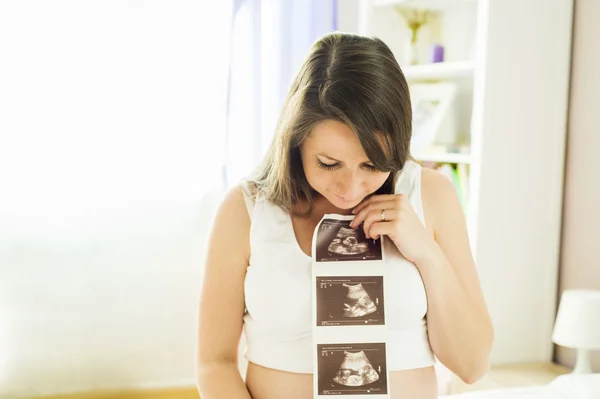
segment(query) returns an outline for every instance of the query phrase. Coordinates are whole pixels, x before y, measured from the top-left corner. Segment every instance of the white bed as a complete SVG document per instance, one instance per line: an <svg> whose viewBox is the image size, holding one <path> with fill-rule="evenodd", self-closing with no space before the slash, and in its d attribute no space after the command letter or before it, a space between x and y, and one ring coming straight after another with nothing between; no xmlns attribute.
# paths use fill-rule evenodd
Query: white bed
<svg viewBox="0 0 600 399"><path fill-rule="evenodd" d="M577 375L566 374L558 377L547 385L518 388L511 388L488 390L471 392L453 395L442 396L439 398L450 399L554 399L600 399L600 373Z"/></svg>

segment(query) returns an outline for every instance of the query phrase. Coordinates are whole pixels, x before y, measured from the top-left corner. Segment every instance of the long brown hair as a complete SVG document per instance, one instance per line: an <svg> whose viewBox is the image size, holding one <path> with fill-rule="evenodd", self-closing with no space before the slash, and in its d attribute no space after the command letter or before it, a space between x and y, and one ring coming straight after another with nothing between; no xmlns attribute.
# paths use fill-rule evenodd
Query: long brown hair
<svg viewBox="0 0 600 399"><path fill-rule="evenodd" d="M410 97L407 82L389 47L381 39L346 33L334 32L323 36L314 43L295 78L286 97L270 148L250 179L263 198L291 213L293 205L300 201L307 201L307 210L302 214L309 215L313 210L313 190L306 179L300 157L300 146L315 125L322 120L335 120L347 124L356 134L368 158L378 170L391 172L389 177L376 193L392 193L398 173L410 157L410 147L412 116Z"/></svg>

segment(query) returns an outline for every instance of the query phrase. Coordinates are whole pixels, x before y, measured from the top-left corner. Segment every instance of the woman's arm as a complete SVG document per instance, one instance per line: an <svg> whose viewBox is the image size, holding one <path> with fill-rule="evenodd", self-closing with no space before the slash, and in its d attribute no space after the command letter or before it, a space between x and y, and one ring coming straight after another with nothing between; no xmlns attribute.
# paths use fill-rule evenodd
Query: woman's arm
<svg viewBox="0 0 600 399"><path fill-rule="evenodd" d="M429 338L433 351L442 363L467 383L474 383L486 373L489 367L489 355L493 342L493 327L482 292L478 276L469 243L465 218L455 188L447 178L434 170L423 168L422 177L422 195L426 223L433 227L435 241L431 255L417 265L425 284L428 301L427 319Z"/></svg>
<svg viewBox="0 0 600 399"><path fill-rule="evenodd" d="M241 190L238 186L229 192L217 211L209 238L199 308L197 352L196 361L196 375L197 387L202 399L252 399L238 369L238 351L245 307L244 300L244 280L249 258L249 238L250 220Z"/></svg>

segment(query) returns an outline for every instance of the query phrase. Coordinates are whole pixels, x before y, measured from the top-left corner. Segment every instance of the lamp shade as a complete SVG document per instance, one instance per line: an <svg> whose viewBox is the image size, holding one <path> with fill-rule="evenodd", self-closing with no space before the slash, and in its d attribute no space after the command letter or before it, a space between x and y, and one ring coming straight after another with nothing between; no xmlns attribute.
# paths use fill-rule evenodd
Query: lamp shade
<svg viewBox="0 0 600 399"><path fill-rule="evenodd" d="M552 341L561 346L580 349L600 349L600 291L590 290L565 290L562 294L552 336Z"/></svg>

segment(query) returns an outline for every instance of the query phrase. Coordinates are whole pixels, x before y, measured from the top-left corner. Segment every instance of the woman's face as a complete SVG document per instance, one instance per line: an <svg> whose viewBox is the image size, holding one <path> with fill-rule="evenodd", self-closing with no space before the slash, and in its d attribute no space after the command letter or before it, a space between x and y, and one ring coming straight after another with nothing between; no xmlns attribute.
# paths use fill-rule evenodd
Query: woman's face
<svg viewBox="0 0 600 399"><path fill-rule="evenodd" d="M354 132L346 125L337 121L328 120L318 123L304 141L300 148L303 167L308 183L334 206L341 209L350 209L356 206L367 196L373 193L384 184L390 173L376 170L368 158Z"/></svg>

